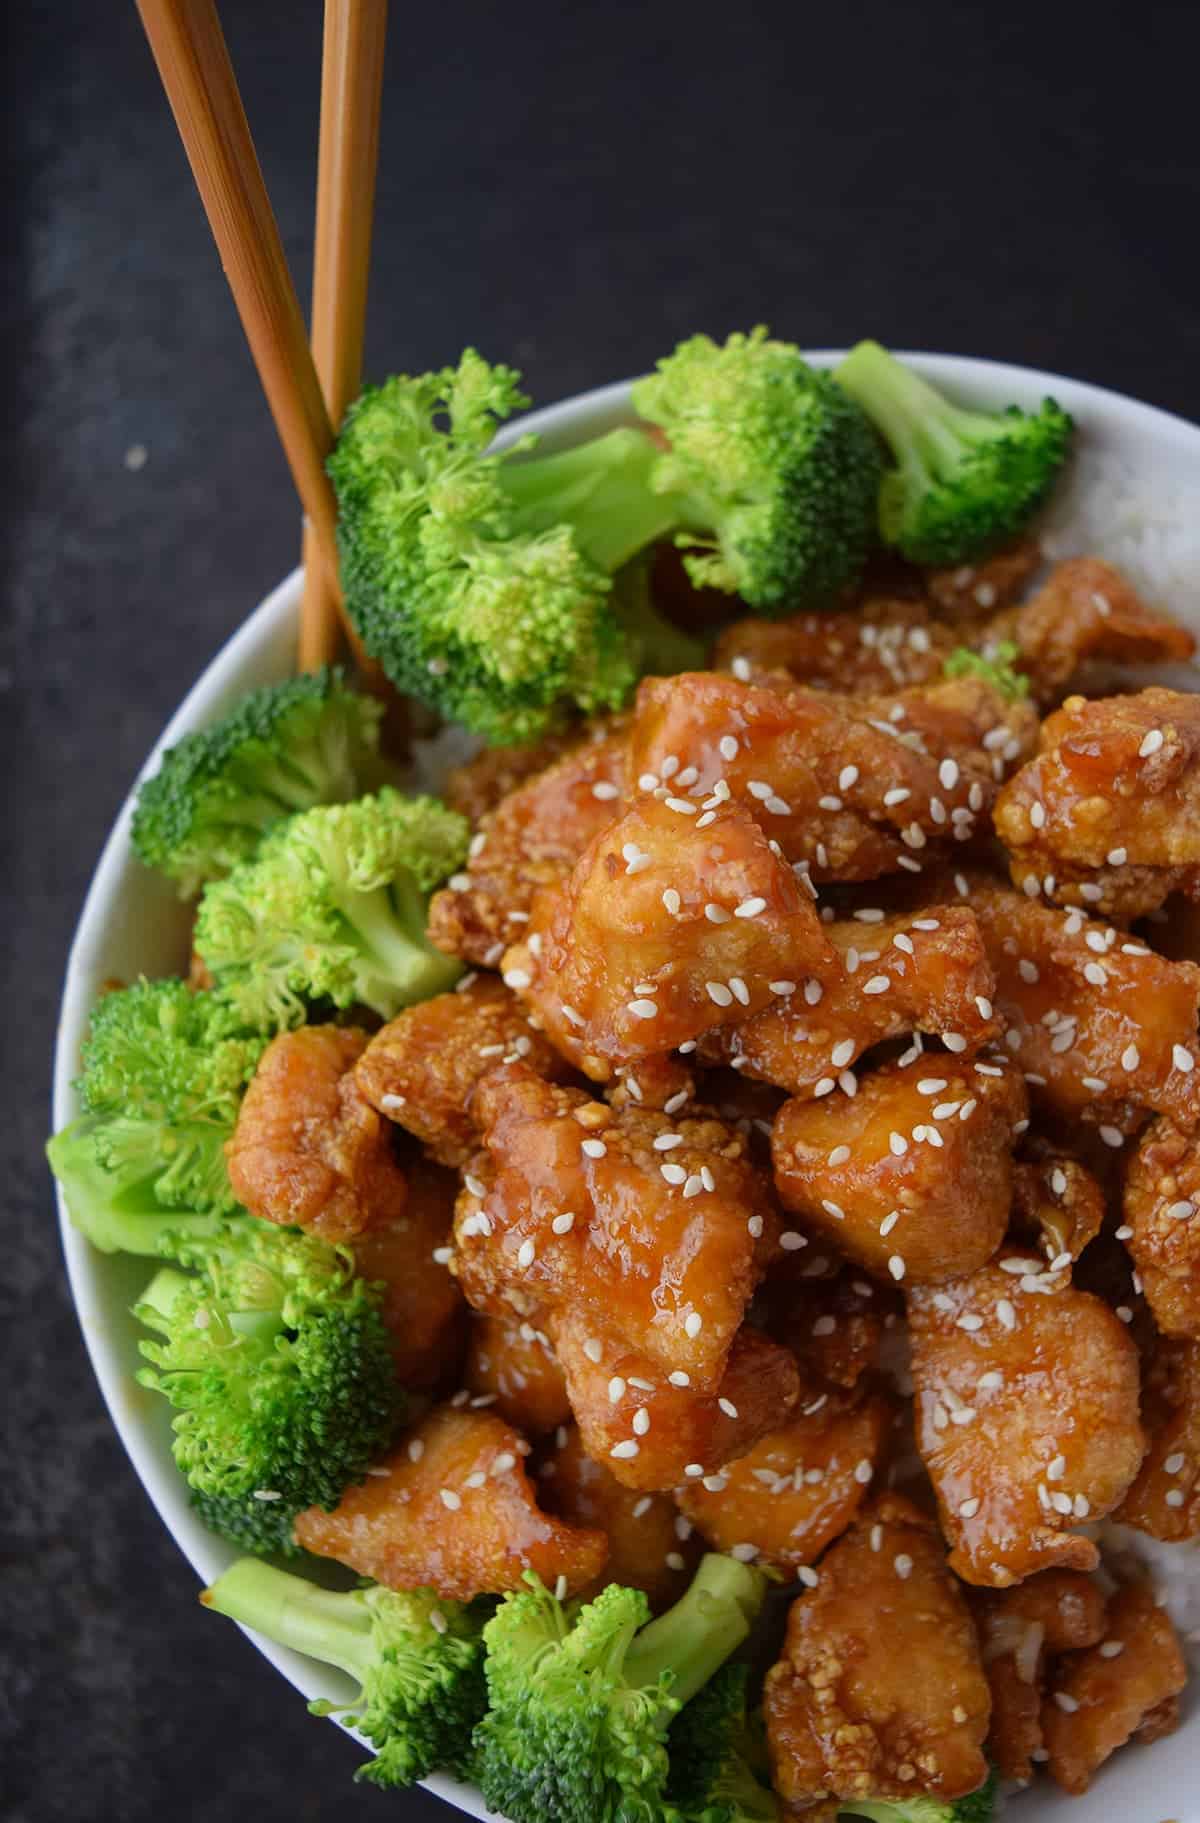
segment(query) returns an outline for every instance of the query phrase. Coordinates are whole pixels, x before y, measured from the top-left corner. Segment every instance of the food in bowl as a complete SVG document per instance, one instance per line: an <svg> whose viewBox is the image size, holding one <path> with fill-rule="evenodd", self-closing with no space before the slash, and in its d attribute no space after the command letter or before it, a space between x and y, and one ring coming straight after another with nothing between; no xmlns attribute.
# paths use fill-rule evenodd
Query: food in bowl
<svg viewBox="0 0 1200 1823"><path fill-rule="evenodd" d="M1104 565L1079 558L1037 579L1038 551L1018 544L932 574L874 555L852 598L768 619L686 585L668 552L633 586L690 639L709 640L708 665L642 684L634 705L541 730L543 745L471 761L446 790L467 853L414 937L410 912L431 884L396 850L389 784L352 816L298 804L202 902L224 945L199 942L198 992L133 987L103 1006L85 1072L87 1174L66 1192L79 1221L137 1215L143 1251L173 1254L143 1306L159 1333L151 1374L177 1403L178 1449L208 1514L242 1545L326 1556L373 1580L336 1599L251 1560L215 1582L212 1605L358 1675L377 1779L399 1784L439 1764L467 1771L512 1818L597 1815L627 1799L664 1814L770 1815L775 1799L825 1815L989 1815L992 1764L1009 1780L1042 1766L1076 1790L1121 1741L1170 1729L1184 1669L1170 1624L1135 1579L1111 1586L1094 1533L1106 1513L1175 1539L1194 1533L1186 1217L1160 1208L1165 1170L1186 1186L1198 972L1153 943L1160 908L1189 883L1176 818L1141 813L1186 806L1188 700L1169 692L1068 696L1082 662L1185 657L1191 641ZM758 1618L768 1577L796 1595L764 1699L743 1668L720 1669ZM596 1757L579 1754L568 1684L589 1668ZM209 1207L172 1172L180 1154L212 1162L230 1140L228 1171L207 1176ZM412 964L419 948L471 970L439 995ZM133 1186L114 1182L136 1139L163 1146ZM1106 795L1111 824L1082 842L1077 805ZM579 668L566 666L534 708L554 720ZM396 455L384 449L371 507L385 523ZM383 1347L415 1393L399 1422ZM1091 794L1096 728L1112 786ZM910 1332L915 1402L896 1346ZM405 911L403 961L383 938ZM128 1059L111 1041L136 1010Z"/></svg>

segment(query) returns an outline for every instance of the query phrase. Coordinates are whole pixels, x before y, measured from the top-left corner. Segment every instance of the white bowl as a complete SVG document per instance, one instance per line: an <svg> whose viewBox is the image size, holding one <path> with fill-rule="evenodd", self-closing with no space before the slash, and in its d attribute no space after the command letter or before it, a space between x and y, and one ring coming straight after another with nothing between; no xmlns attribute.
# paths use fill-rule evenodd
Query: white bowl
<svg viewBox="0 0 1200 1823"><path fill-rule="evenodd" d="M1200 633L1200 428L1111 392L1035 371L962 358L905 357L966 403L998 407L1014 402L1029 409L1050 392L1077 418L1085 454L1054 515L1058 548L1100 550L1131 569L1135 579ZM147 1278L146 1262L95 1252L70 1225L60 1196L59 1209L68 1273L86 1345L105 1401L132 1464L172 1536L206 1584L236 1555L198 1524L172 1460L166 1403L136 1385L137 1330L128 1309ZM187 917L168 884L142 867L130 846L131 796L115 822L92 881L70 953L55 1057L54 1116L56 1130L78 1114L73 1084L90 1009L104 980L177 972L186 966ZM1086 1798L1074 1801L1041 1787L1019 1798L1013 1814L1023 1823L1070 1817L1076 1822L1200 1823L1200 1707L1193 1697L1181 1731L1150 1749L1117 1754ZM209 723L249 688L281 678L291 670L301 579L297 570L275 589L214 658L171 720L143 771L155 770L162 749ZM628 386L620 382L536 413L520 425L543 432L551 446L608 429L629 416ZM346 1684L337 1675L252 1633L255 1644L305 1697L346 1698ZM429 1788L473 1818L487 1816L477 1791L446 1778L433 1778ZM823 365L836 356L820 352L811 358ZM1099 486L1107 504L1097 512ZM1200 1553L1192 1573L1200 1579Z"/></svg>

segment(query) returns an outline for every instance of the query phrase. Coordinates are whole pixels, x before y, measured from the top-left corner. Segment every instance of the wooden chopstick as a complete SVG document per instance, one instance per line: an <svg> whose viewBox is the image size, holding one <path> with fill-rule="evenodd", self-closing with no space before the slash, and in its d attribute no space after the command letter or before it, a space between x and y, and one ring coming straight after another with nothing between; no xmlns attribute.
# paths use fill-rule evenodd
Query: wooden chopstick
<svg viewBox="0 0 1200 1823"><path fill-rule="evenodd" d="M213 0L137 0L140 16L191 165L239 314L306 515L315 532L317 549L336 588L336 502L323 464L334 437L306 336L303 318L291 279ZM347 626L347 632L357 653L358 641Z"/></svg>
<svg viewBox="0 0 1200 1823"><path fill-rule="evenodd" d="M312 355L331 423L338 428L361 383L388 0L326 0L325 12L311 332ZM300 626L299 662L302 670L314 669L334 659L338 646L337 597L316 551L316 532L306 520L303 539L304 587Z"/></svg>

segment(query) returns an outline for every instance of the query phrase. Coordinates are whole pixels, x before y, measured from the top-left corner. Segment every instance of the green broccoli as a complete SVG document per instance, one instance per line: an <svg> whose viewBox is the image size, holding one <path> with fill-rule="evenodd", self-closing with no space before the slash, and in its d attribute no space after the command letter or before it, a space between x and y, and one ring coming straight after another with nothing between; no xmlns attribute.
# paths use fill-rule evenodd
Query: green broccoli
<svg viewBox="0 0 1200 1823"><path fill-rule="evenodd" d="M905 367L876 342L859 343L834 371L835 382L866 412L890 448L896 465L885 472L879 494L879 524L883 540L916 563L944 566L976 560L1018 534L1046 498L1069 453L1074 426L1070 416L1048 397L1036 413L1027 415L1014 406L1002 412L972 411L954 407L938 390Z"/></svg>
<svg viewBox="0 0 1200 1823"><path fill-rule="evenodd" d="M330 1508L388 1444L403 1415L404 1397L396 1382L389 1338L378 1309L378 1288L354 1276L352 1255L315 1237L243 1216L228 1223L221 1235L184 1243L177 1249L186 1273L165 1267L153 1279L133 1314L155 1334L140 1345L148 1366L137 1375L140 1383L163 1394L175 1409L173 1450L178 1466L193 1489L219 1503L239 1502L241 1507L209 1506L204 1515L212 1522L229 1513L227 1531L244 1542L250 1532L264 1545L308 1505ZM273 1508L260 1522L251 1501Z"/></svg>
<svg viewBox="0 0 1200 1823"><path fill-rule="evenodd" d="M279 1500L257 1499L254 1494L243 1497L214 1495L191 1488L188 1503L206 1528L242 1551L264 1557L301 1558L304 1554L294 1535L295 1510Z"/></svg>
<svg viewBox="0 0 1200 1823"><path fill-rule="evenodd" d="M237 1210L226 1172L224 1146L233 1129L241 1097L265 1044L262 1036L247 1036L227 1006L211 993L194 993L180 980L145 981L103 996L93 1011L78 1089L85 1113L51 1140L46 1151L75 1225L101 1250L154 1255L171 1254L171 1236L212 1232L215 1217Z"/></svg>
<svg viewBox="0 0 1200 1823"><path fill-rule="evenodd" d="M374 796L303 812L269 831L257 856L204 890L196 923L195 942L213 976L217 993L247 1025L271 1031L303 1022L310 1002L325 999L342 1009L360 1002L388 1020L404 1007L453 986L462 964L430 946L425 937L429 893L464 861L471 831L465 818L431 797L406 797L388 786Z"/></svg>
<svg viewBox="0 0 1200 1823"><path fill-rule="evenodd" d="M777 1823L779 1804L769 1786L769 1770L761 1717L752 1724L746 1716L747 1666L726 1663L683 1708L671 1723L668 1738L670 1769L667 1792L671 1805L690 1819L702 1819L702 1823Z"/></svg>
<svg viewBox="0 0 1200 1823"><path fill-rule="evenodd" d="M760 613L785 613L824 603L859 576L874 537L876 501L883 467L876 442L866 417L826 375L808 367L794 345L772 340L761 326L748 335L732 334L722 347L703 334L685 341L632 389L636 411L665 430L671 448L657 463L650 482L660 498L673 502L680 543L700 548L685 561L694 581L735 593Z"/></svg>
<svg viewBox="0 0 1200 1823"><path fill-rule="evenodd" d="M574 1616L530 1574L525 1589L506 1597L484 1630L489 1708L475 1735L475 1770L486 1804L516 1823L617 1823L617 1819L656 1819L667 1810L668 1728L675 1715L746 1638L762 1604L767 1582L762 1573L727 1556L705 1555L687 1592L672 1609L652 1622L644 1593L613 1583Z"/></svg>
<svg viewBox="0 0 1200 1823"><path fill-rule="evenodd" d="M1007 701L1016 702L1028 697L1030 686L1029 677L1013 668L1020 657L1020 649L1014 641L996 641L981 651L959 646L946 659L943 669L944 675L949 678L976 676L988 683Z"/></svg>
<svg viewBox="0 0 1200 1823"><path fill-rule="evenodd" d="M370 1584L348 1592L327 1591L287 1572L248 1558L233 1564L200 1598L205 1605L299 1652L344 1670L361 1687L344 1718L372 1743L377 1755L355 1775L387 1788L405 1788L435 1770L467 1771L472 1731L486 1708L482 1631L492 1604L486 1600L468 1604L440 1599L432 1589L397 1591ZM342 1713L327 1701L315 1701L309 1707L317 1715Z"/></svg>
<svg viewBox="0 0 1200 1823"><path fill-rule="evenodd" d="M182 894L190 897L205 881L221 877L253 854L264 831L279 818L320 804L345 801L384 782L385 768L379 754L382 704L350 688L342 671L328 668L254 690L212 727L186 736L164 754L158 771L140 785L131 833L137 855L148 865L177 881Z"/></svg>
<svg viewBox="0 0 1200 1823"><path fill-rule="evenodd" d="M839 1817L865 1819L869 1823L991 1823L995 1813L997 1776L994 1769L985 1783L974 1792L956 1800L948 1801L920 1794L891 1799L844 1800L839 1810Z"/></svg>

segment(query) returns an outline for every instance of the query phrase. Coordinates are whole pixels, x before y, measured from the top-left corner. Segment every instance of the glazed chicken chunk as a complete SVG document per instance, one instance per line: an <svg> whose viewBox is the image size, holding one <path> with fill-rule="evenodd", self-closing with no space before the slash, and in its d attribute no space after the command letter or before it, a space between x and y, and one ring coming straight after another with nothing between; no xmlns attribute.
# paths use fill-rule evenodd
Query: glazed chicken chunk
<svg viewBox="0 0 1200 1823"><path fill-rule="evenodd" d="M946 1281L985 1265L1005 1237L1013 1193L1013 1133L1028 1109L1021 1074L1003 1063L969 1062L951 1056L925 1054L910 1064L890 1063L862 1077L852 1097L839 1090L819 1100L787 1102L774 1123L772 1145L776 1185L783 1207L876 1276L918 1284Z"/></svg>
<svg viewBox="0 0 1200 1823"><path fill-rule="evenodd" d="M988 1751L1002 1778L1024 1784L1034 1777L1036 1763L1046 1759L1041 1722L1047 1659L1062 1652L1095 1646L1104 1638L1106 1602L1099 1585L1079 1572L1053 1569L1039 1573L1013 1589L976 1592L971 1601L992 1698Z"/></svg>
<svg viewBox="0 0 1200 1823"><path fill-rule="evenodd" d="M775 1788L785 1803L801 1813L824 1797L913 1799L922 1793L950 1801L980 1787L989 1773L983 1750L991 1702L972 1623L960 1588L947 1568L936 1526L904 1498L888 1493L861 1514L812 1575L813 1586L790 1607L784 1652L765 1680L765 1713Z"/></svg>
<svg viewBox="0 0 1200 1823"><path fill-rule="evenodd" d="M1068 1268L1052 1273L1041 1259L1007 1251L981 1270L937 1287L914 1287L908 1298L918 1446L935 1488L952 1568L968 1582L1003 1589L1048 1566L1090 1571L1100 1562L1097 1546L1074 1528L1101 1519L1116 1507L1137 1474L1146 1445L1139 1418L1139 1369L1136 1347L1115 1313L1098 1298L1072 1287Z"/></svg>
<svg viewBox="0 0 1200 1823"><path fill-rule="evenodd" d="M472 1319L464 1383L476 1399L489 1399L500 1415L532 1438L549 1432L570 1419L571 1411L562 1370L546 1334L526 1319L496 1317L475 1313Z"/></svg>
<svg viewBox="0 0 1200 1823"><path fill-rule="evenodd" d="M1018 598L1043 561L1043 553L1035 540L1022 540L976 563L929 570L924 573L925 589L939 617L953 624L976 622L1005 608Z"/></svg>
<svg viewBox="0 0 1200 1823"><path fill-rule="evenodd" d="M371 1106L418 1138L438 1162L455 1167L463 1165L478 1147L478 1133L469 1112L470 1095L481 1078L502 1062L522 1059L547 1080L563 1080L569 1069L560 1055L532 1025L516 996L497 977L476 973L466 976L456 991L439 995L405 1010L371 1039L354 1069L358 1086Z"/></svg>
<svg viewBox="0 0 1200 1823"><path fill-rule="evenodd" d="M278 1035L264 1050L240 1108L235 1129L226 1149L230 1183L235 1195L255 1217L301 1227L333 1242L350 1240L372 1227L387 1228L404 1217L406 1181L393 1152L390 1127L363 1096L352 1071L367 1042L365 1033L349 1028L308 1026Z"/></svg>
<svg viewBox="0 0 1200 1823"><path fill-rule="evenodd" d="M1090 1648L1068 1654L1056 1665L1052 1691L1043 1707L1043 1727L1050 1774L1066 1791L1077 1795L1085 1792L1102 1763L1133 1737L1147 1744L1174 1730L1179 1720L1178 1697L1186 1681L1186 1665L1170 1620L1147 1585L1130 1583L1109 1602L1102 1642Z"/></svg>
<svg viewBox="0 0 1200 1823"><path fill-rule="evenodd" d="M404 1215L386 1228L372 1228L354 1241L354 1259L357 1276L384 1285L380 1314L389 1332L398 1381L411 1390L425 1390L442 1384L455 1370L461 1358L468 1312L462 1294L448 1267L457 1180L450 1171L422 1157L406 1162L407 1196Z"/></svg>
<svg viewBox="0 0 1200 1823"><path fill-rule="evenodd" d="M1124 1211L1128 1247L1159 1330L1166 1336L1200 1338L1200 1137L1183 1133L1167 1119L1160 1119L1145 1131L1129 1164L1125 1184Z"/></svg>
<svg viewBox="0 0 1200 1823"><path fill-rule="evenodd" d="M1144 1370L1142 1420L1149 1434L1149 1447L1137 1477L1114 1517L1160 1540L1176 1542L1200 1537L1200 1342L1155 1339L1148 1367Z"/></svg>
<svg viewBox="0 0 1200 1823"><path fill-rule="evenodd" d="M769 1335L792 1350L804 1369L820 1380L842 1388L850 1389L876 1364L885 1330L894 1323L901 1307L899 1297L848 1265L829 1249L813 1250L798 1231L784 1231L791 1250L773 1265L755 1301ZM795 1246L798 1241L806 1242L802 1250Z"/></svg>
<svg viewBox="0 0 1200 1823"><path fill-rule="evenodd" d="M1050 1262L1059 1266L1074 1261L1101 1230L1105 1213L1105 1200L1101 1184L1078 1159L1049 1149L1036 1160L1020 1160L1014 1168L1014 1229L1040 1246Z"/></svg>
<svg viewBox="0 0 1200 1823"><path fill-rule="evenodd" d="M362 1485L350 1487L332 1513L314 1507L297 1516L296 1539L314 1554L332 1558L386 1586L399 1589L430 1585L444 1598L467 1601L480 1594L519 1588L528 1569L553 1587L560 1574L574 1593L599 1575L608 1553L604 1532L576 1526L540 1511L523 1460L529 1445L495 1413L442 1406L413 1428Z"/></svg>
<svg viewBox="0 0 1200 1823"><path fill-rule="evenodd" d="M875 694L922 683L939 675L945 659L959 642L952 630L933 621L929 607L920 601L875 596L848 613L812 612L774 620L752 618L735 622L721 633L713 652L713 670L728 671L740 681L779 683L775 673L785 672L802 685L832 689L843 694Z"/></svg>
<svg viewBox="0 0 1200 1823"><path fill-rule="evenodd" d="M1143 664L1190 659L1196 642L1179 624L1151 612L1118 570L1100 558L1083 556L1066 559L1053 567L1043 585L1028 600L995 617L988 627L989 640L1013 640L1019 648L1021 668L1030 676L1035 694L1042 702L1051 702L1087 660L1094 659L1120 664Z"/></svg>
<svg viewBox="0 0 1200 1823"><path fill-rule="evenodd" d="M1031 878L1051 899L1127 923L1157 908L1176 889L1200 895L1200 696L1153 687L1138 694L1089 700L1075 695L1042 724L1039 755L1020 769L998 798L994 815L997 832L1010 851L1013 880L1020 889Z"/></svg>

